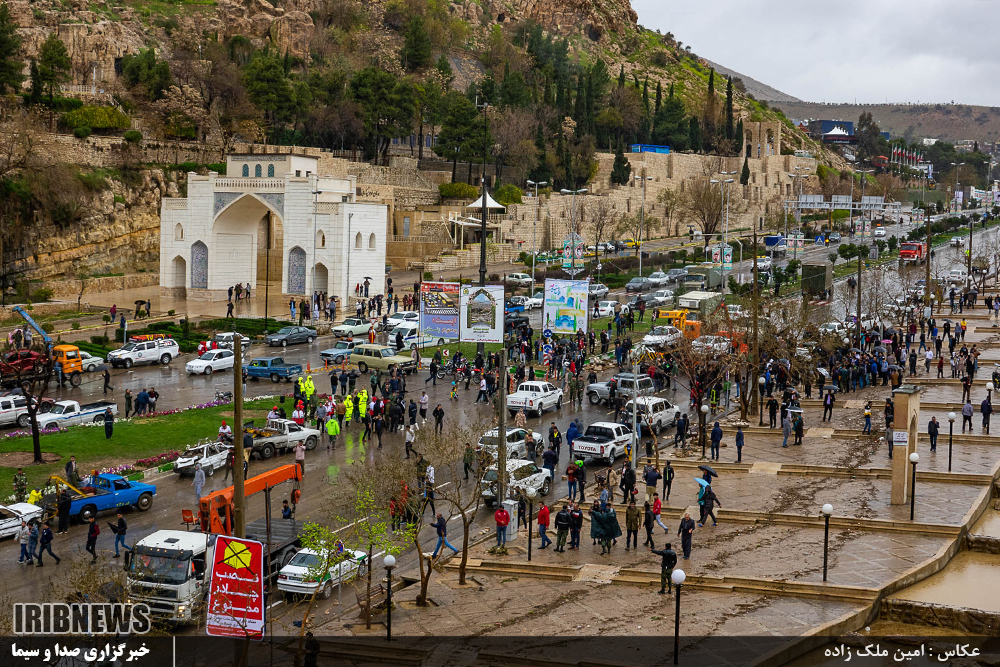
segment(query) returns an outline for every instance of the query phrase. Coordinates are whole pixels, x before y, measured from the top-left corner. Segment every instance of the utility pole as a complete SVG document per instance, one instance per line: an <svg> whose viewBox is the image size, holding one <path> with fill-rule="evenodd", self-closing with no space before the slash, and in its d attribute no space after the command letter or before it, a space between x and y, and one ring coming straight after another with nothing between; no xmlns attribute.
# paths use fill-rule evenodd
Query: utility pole
<svg viewBox="0 0 1000 667"><path fill-rule="evenodd" d="M508 455L506 441L506 433L505 420L506 410L505 401L507 386L506 349L500 349L500 362L498 372L498 396L497 465L498 470L497 493L497 505L501 506L505 498L505 485L507 468L506 464ZM530 516L529 518L529 533L530 531Z"/></svg>
<svg viewBox="0 0 1000 667"><path fill-rule="evenodd" d="M639 440L638 409L638 391L636 391L632 398L632 447L630 456L628 458L629 465L632 470L636 470L637 464ZM633 359L632 364L632 374L634 379L638 378L639 368L637 360ZM638 387L638 383L635 379L635 386Z"/></svg>
<svg viewBox="0 0 1000 667"><path fill-rule="evenodd" d="M243 418L242 363L242 335L237 332L234 336L233 348L234 356L234 388L233 392L234 402L234 418L236 429L234 429L234 487L233 502L234 506L233 527L233 536L245 539L245 522L246 502L244 488L244 475Z"/></svg>
<svg viewBox="0 0 1000 667"><path fill-rule="evenodd" d="M487 161L488 143L488 131L486 111L489 105L484 102L480 107L483 113L484 135L483 170L481 182L482 186L481 238L480 239L480 262L479 273L480 275L479 286L485 286L487 269L486 265L487 259L486 245L488 209L487 202L487 190L485 178ZM485 352L485 344L480 341L477 345L477 353L481 354Z"/></svg>
<svg viewBox="0 0 1000 667"><path fill-rule="evenodd" d="M927 214L926 203L924 197L924 188L926 181L927 173L925 169L921 183L921 205L925 207L923 216L927 234L927 242L925 264L925 298L924 300L926 305L933 307L931 296L931 253L932 243L931 220Z"/></svg>
<svg viewBox="0 0 1000 667"><path fill-rule="evenodd" d="M644 220L644 209L646 193L646 182L654 179L651 177L645 176L645 169L643 169L643 175L638 175L634 177L637 180L642 182L642 192L640 218L639 235L639 239L636 240L639 242L639 275L642 276L642 244L644 240L643 236Z"/></svg>
<svg viewBox="0 0 1000 667"><path fill-rule="evenodd" d="M535 191L534 193L536 204L536 213L533 225L532 266L532 271L531 275L532 279L532 290L534 290L535 280L535 268L537 253L536 235L537 225L540 215L540 202L538 198L538 186L547 186L548 182L535 182L528 179L527 184L530 186L534 186Z"/></svg>
<svg viewBox="0 0 1000 667"><path fill-rule="evenodd" d="M760 292L757 257L757 228L754 224L753 239L753 249L752 253L753 261L753 312L752 316L753 354L750 366L752 374L748 379L745 391L751 392L752 407L759 402L760 393L756 384L757 373L759 368L759 327L758 312Z"/></svg>

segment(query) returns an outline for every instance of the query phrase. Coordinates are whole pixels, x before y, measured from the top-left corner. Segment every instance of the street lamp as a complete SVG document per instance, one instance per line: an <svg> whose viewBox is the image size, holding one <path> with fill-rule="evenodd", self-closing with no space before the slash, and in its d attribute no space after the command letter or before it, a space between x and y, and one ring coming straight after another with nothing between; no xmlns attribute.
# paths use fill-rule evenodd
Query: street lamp
<svg viewBox="0 0 1000 667"><path fill-rule="evenodd" d="M966 165L963 163L955 163L953 162L949 164L953 167L954 182L953 199L955 203L955 207L956 211L960 211L959 207L958 198L957 181L958 171L957 167Z"/></svg>
<svg viewBox="0 0 1000 667"><path fill-rule="evenodd" d="M700 432L701 437L702 459L706 459L706 434L705 432L707 415L710 409L708 405L703 403L700 408L701 434Z"/></svg>
<svg viewBox="0 0 1000 667"><path fill-rule="evenodd" d="M915 492L916 470L919 459L919 455L916 451L910 454L909 459L912 467L911 488L911 497L910 520L914 521L915 501Z"/></svg>
<svg viewBox="0 0 1000 667"><path fill-rule="evenodd" d="M686 573L681 569L674 569L671 575L671 580L676 587L675 610L675 624L674 641L673 662L674 666L678 664L679 644L680 608L681 591L682 587L686 579Z"/></svg>
<svg viewBox="0 0 1000 667"><path fill-rule="evenodd" d="M987 398L987 402L991 408L992 406L991 396L993 389L994 391L994 386L992 382L986 382ZM986 434L989 434L990 424L990 418L987 414L984 420L984 429Z"/></svg>
<svg viewBox="0 0 1000 667"><path fill-rule="evenodd" d="M646 192L646 181L653 181L653 177L636 175L634 179L642 182L642 192L640 217L639 236L639 276L642 276L642 248L641 250L643 239L644 211L644 207Z"/></svg>
<svg viewBox="0 0 1000 667"><path fill-rule="evenodd" d="M833 506L828 503L822 506L821 511L824 517L825 522L824 543L823 568L823 581L827 582L828 560L828 552L829 532L830 518L833 512Z"/></svg>
<svg viewBox="0 0 1000 667"><path fill-rule="evenodd" d="M758 381L759 392L758 390L759 398L758 402L759 408L759 426L763 428L763 394L766 381L765 376L759 376Z"/></svg>
<svg viewBox="0 0 1000 667"><path fill-rule="evenodd" d="M321 193L320 189L312 191L314 197L314 218L313 241L312 245L313 249L312 274L312 288L314 293L310 300L310 310L312 309L318 296L317 294L316 281L317 246L318 226L318 197Z"/></svg>
<svg viewBox="0 0 1000 667"><path fill-rule="evenodd" d="M575 213L575 198L577 194L582 194L588 191L586 188L571 190L563 188L560 192L564 195L572 195L571 223L573 231L571 259L571 277L575 277L577 272L576 265L576 244L579 236L577 232Z"/></svg>
<svg viewBox="0 0 1000 667"><path fill-rule="evenodd" d="M386 637L387 641L391 641L391 622L392 600L392 571L396 565L396 560L394 556L390 554L384 557L383 564L387 574L387 608Z"/></svg>
<svg viewBox="0 0 1000 667"><path fill-rule="evenodd" d="M537 492L534 487L528 487L526 493L528 501L528 515L527 520L528 546L527 559L530 563L532 552L532 532L531 528L533 513L533 501L537 496Z"/></svg>
<svg viewBox="0 0 1000 667"><path fill-rule="evenodd" d="M957 416L955 412L948 412L949 428L949 447L948 468L948 472L952 472L952 452L953 430L955 421Z"/></svg>
<svg viewBox="0 0 1000 667"><path fill-rule="evenodd" d="M548 185L548 182L535 182L529 179L526 183L530 186L534 186L535 191L534 195L536 203L536 213L535 220L533 224L533 243L532 247L533 251L532 258L532 290L534 290L535 276L535 266L537 254L536 239L536 235L537 223L540 216L540 202L538 198L538 187Z"/></svg>

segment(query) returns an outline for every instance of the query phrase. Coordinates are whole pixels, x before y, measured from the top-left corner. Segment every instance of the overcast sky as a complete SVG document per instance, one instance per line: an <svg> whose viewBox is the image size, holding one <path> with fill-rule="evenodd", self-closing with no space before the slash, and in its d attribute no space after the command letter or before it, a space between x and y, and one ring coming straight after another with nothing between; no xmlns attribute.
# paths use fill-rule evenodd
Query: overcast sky
<svg viewBox="0 0 1000 667"><path fill-rule="evenodd" d="M662 0L631 0L643 27L670 33L701 56L801 99L814 102L922 102L951 102L1000 106L1000 79L996 75L1000 61L1000 50L993 48L987 26L996 25L1000 6L993 0L846 0L836 3L783 0L719 0L685 3Z"/></svg>

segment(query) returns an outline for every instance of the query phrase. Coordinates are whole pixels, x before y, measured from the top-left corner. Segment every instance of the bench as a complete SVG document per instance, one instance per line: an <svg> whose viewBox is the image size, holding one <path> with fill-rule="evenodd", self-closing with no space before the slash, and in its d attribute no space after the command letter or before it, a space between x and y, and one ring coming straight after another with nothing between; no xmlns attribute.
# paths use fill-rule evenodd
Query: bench
<svg viewBox="0 0 1000 667"><path fill-rule="evenodd" d="M369 618L374 611L385 607L387 602L387 590L381 583L371 588L370 594L365 590L356 593L356 597L358 605Z"/></svg>

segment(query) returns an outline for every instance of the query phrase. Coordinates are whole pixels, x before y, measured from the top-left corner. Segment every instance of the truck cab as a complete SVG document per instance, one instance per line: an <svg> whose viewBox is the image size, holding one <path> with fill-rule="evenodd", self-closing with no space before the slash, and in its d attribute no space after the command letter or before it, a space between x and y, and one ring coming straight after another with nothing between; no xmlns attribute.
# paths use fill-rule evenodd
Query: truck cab
<svg viewBox="0 0 1000 667"><path fill-rule="evenodd" d="M63 344L54 346L52 352L56 368L61 368L62 376L62 384L68 379L73 388L81 385L83 369L81 353L77 346Z"/></svg>
<svg viewBox="0 0 1000 667"><path fill-rule="evenodd" d="M217 535L173 530L160 530L136 542L133 550L125 553L125 563L128 591L128 602L133 603L142 602L148 604L151 612L159 620L177 623L194 621L200 613L210 579L212 558Z"/></svg>

